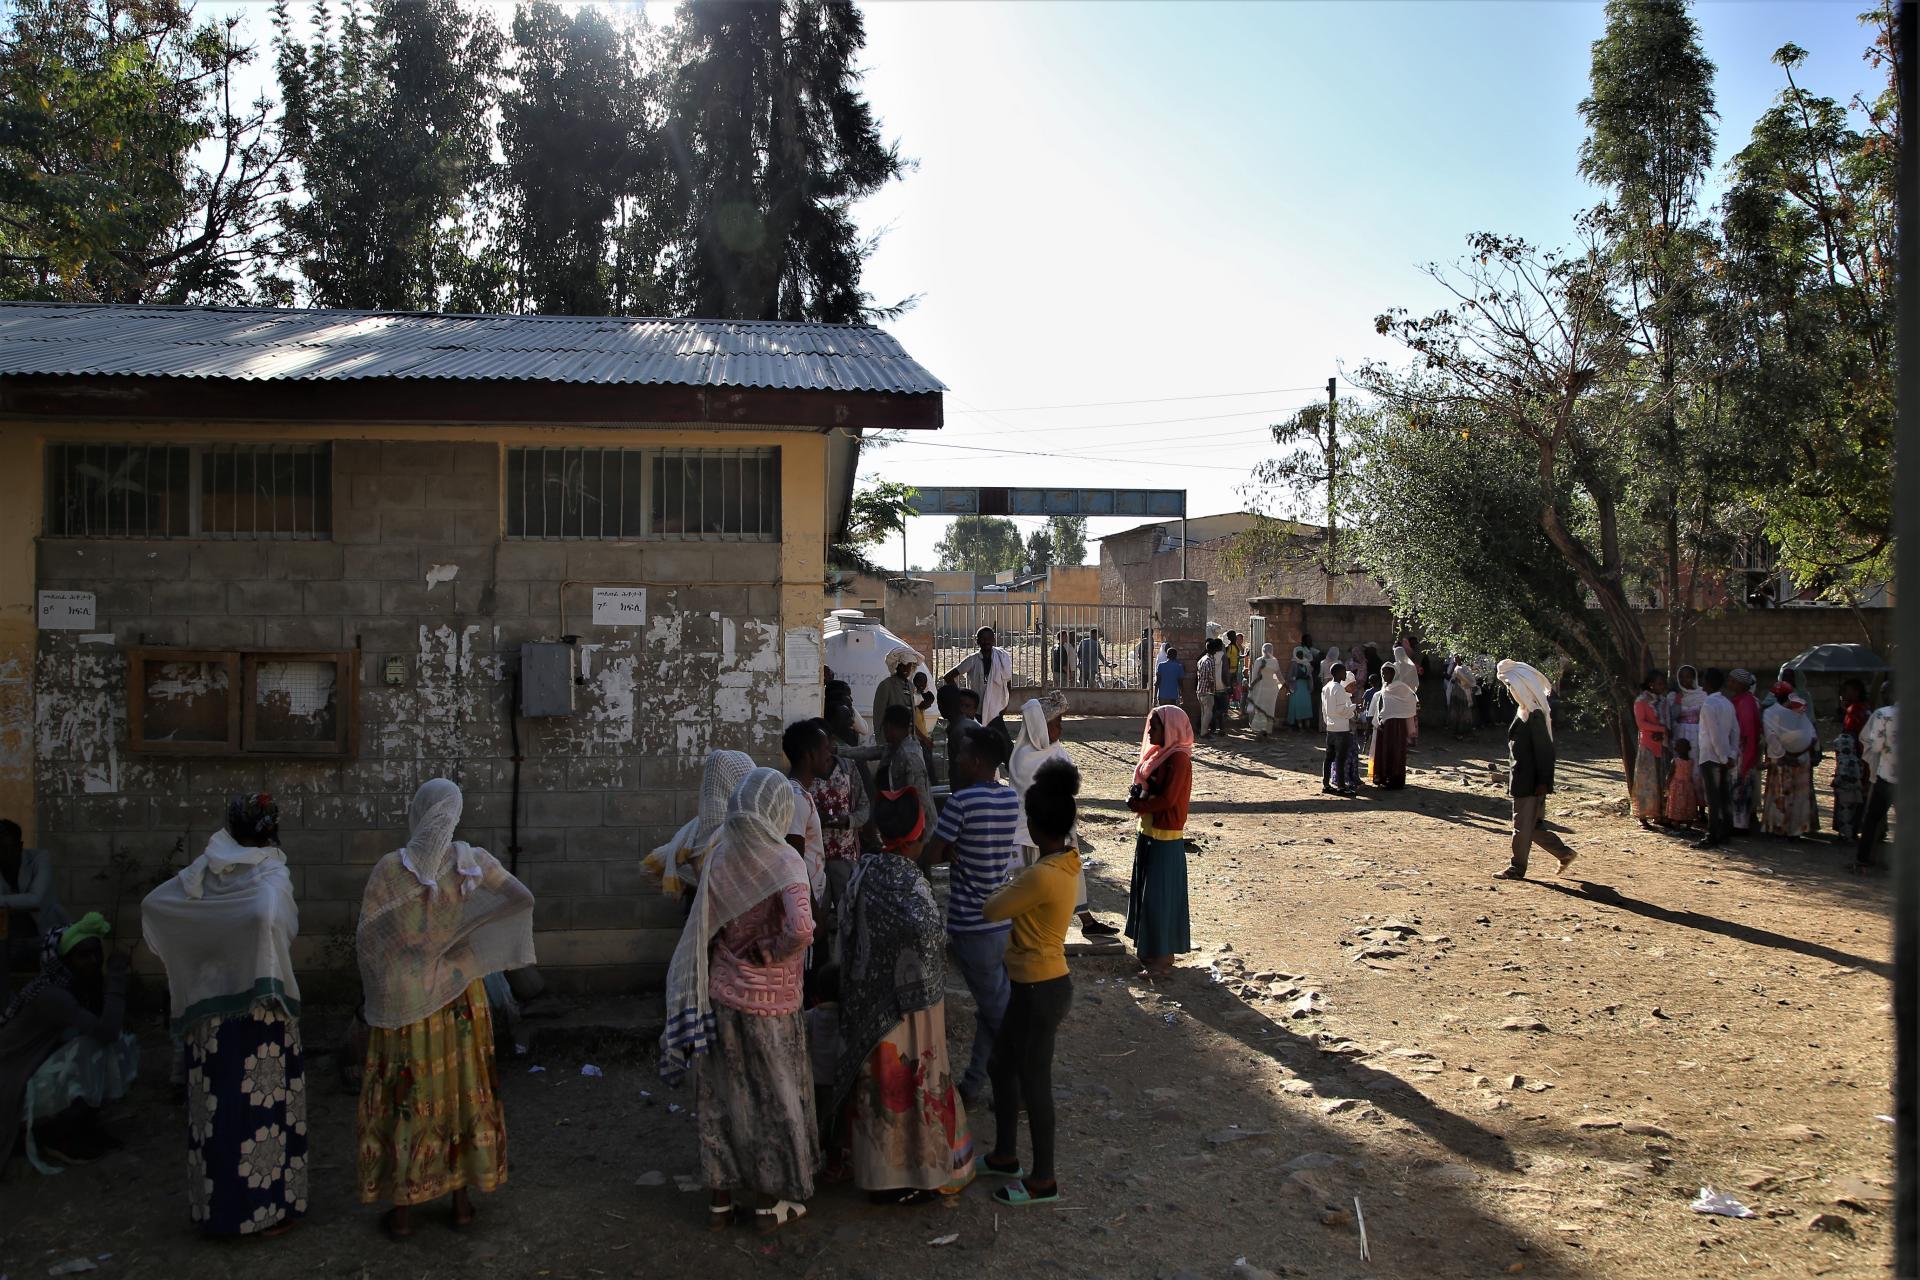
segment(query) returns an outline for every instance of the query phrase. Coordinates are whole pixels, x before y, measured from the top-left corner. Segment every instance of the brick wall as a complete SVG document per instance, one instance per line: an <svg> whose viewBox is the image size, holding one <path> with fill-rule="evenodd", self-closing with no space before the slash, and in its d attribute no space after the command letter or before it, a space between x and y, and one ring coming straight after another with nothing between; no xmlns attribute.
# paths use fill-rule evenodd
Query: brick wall
<svg viewBox="0 0 1920 1280"><path fill-rule="evenodd" d="M1315 601L1326 600L1327 576L1318 570L1301 568L1268 569L1250 574L1234 574L1225 567L1223 557L1229 538L1187 548L1184 573L1180 549L1154 553L1158 528L1108 537L1100 543L1100 594L1102 604L1152 605L1156 581L1186 578L1208 583L1210 621L1238 630L1248 617L1247 600L1268 595ZM1384 605L1384 597L1370 579L1355 573L1341 586L1342 600L1353 605Z"/></svg>
<svg viewBox="0 0 1920 1280"><path fill-rule="evenodd" d="M130 855L154 867L176 842L197 855L235 792L269 790L277 797L302 917L302 964L337 961L347 953L327 937L349 932L370 865L405 841L404 809L418 783L438 775L458 781L467 796L460 836L507 860L513 761L508 711L521 642L581 636L577 715L522 721L521 875L536 896L542 966L602 966L602 979L658 978L678 930L678 912L642 884L638 860L696 812L699 763L711 748L737 748L775 765L783 714L780 666L780 545L503 542L499 536L500 448L487 443L353 443L334 444L335 537L328 543L40 540L38 587L96 592L100 639L47 631L38 636L36 731L40 843L56 853L63 897L72 909L110 904L109 860ZM124 647L132 645L360 649L360 752L353 762L168 758L127 752ZM649 623L643 628L597 628L590 623L592 582L647 583ZM402 659L404 683L382 683L388 658ZM427 583L434 566L458 567L450 582Z"/></svg>

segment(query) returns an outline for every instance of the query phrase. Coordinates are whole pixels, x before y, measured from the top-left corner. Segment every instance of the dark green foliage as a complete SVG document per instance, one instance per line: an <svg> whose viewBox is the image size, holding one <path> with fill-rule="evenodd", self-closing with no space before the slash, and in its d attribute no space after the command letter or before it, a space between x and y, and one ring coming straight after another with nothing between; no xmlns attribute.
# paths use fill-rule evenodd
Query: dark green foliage
<svg viewBox="0 0 1920 1280"><path fill-rule="evenodd" d="M1026 554L1015 522L1004 518L983 516L961 516L954 519L935 548L939 570L991 574L1022 569Z"/></svg>
<svg viewBox="0 0 1920 1280"><path fill-rule="evenodd" d="M665 217L669 231L663 282L679 311L738 319L858 322L876 310L860 283L861 265L871 247L856 227L852 205L902 173L898 150L883 142L853 65L865 41L862 17L852 5L819 0L779 0L771 3L682 5L667 44L664 142L670 176Z"/></svg>
<svg viewBox="0 0 1920 1280"><path fill-rule="evenodd" d="M269 134L270 103L236 100L233 83L254 52L237 39L238 18L195 23L189 8L173 0L106 4L98 0L14 0L0 39L0 297L123 302L237 301L250 291L280 172L280 155Z"/></svg>
<svg viewBox="0 0 1920 1280"><path fill-rule="evenodd" d="M275 5L277 72L283 99L283 131L289 155L297 162L299 194L282 202L280 256L300 277L282 281L280 299L333 307L421 310L443 307L456 290L479 295L470 263L488 227L482 198L490 177L492 136L488 115L495 103L502 38L484 11L463 8L456 0L378 0L366 11L351 3L336 18L326 0L315 0L311 44L296 44L286 0Z"/></svg>

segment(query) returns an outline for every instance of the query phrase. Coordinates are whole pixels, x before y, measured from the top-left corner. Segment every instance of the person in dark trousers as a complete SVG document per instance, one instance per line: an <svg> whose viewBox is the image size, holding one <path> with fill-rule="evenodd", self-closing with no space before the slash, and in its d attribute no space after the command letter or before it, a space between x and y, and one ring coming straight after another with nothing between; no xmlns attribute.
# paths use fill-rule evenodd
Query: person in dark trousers
<svg viewBox="0 0 1920 1280"><path fill-rule="evenodd" d="M1498 666L1498 678L1511 690L1519 709L1507 733L1510 757L1510 794L1514 808L1510 866L1495 875L1496 879L1525 880L1531 848L1536 845L1557 857L1563 875L1576 859L1576 852L1544 824L1545 797L1553 790L1557 756L1552 732L1550 699L1552 688L1543 675L1529 664L1504 659Z"/></svg>
<svg viewBox="0 0 1920 1280"><path fill-rule="evenodd" d="M1009 921L1012 935L1005 956L1011 994L989 1065L995 1100L995 1144L982 1163L986 1174L1008 1180L993 1195L997 1203L1014 1207L1058 1202L1060 1195L1054 1168L1056 1124L1052 1065L1057 1034L1072 1002L1072 985L1063 946L1074 911L1080 866L1071 838L1075 828L1079 772L1068 762L1055 760L1041 765L1024 799L1027 828L1040 854L1035 863L987 899L981 912L987 921ZM1031 1131L1033 1158L1030 1170L1022 1167L1017 1157L1019 1118L1024 1107Z"/></svg>
<svg viewBox="0 0 1920 1280"><path fill-rule="evenodd" d="M1897 706L1890 704L1878 709L1869 717L1861 734L1862 768L1870 781L1857 840L1855 870L1862 872L1880 867L1879 846L1883 837L1896 785L1897 741Z"/></svg>
<svg viewBox="0 0 1920 1280"><path fill-rule="evenodd" d="M1323 765L1323 793L1353 798L1357 792L1357 781L1349 764L1352 741L1352 719L1358 712L1346 687L1347 669L1344 663L1335 662L1329 672L1330 678L1322 688L1319 700L1322 719L1326 728L1326 753Z"/></svg>
<svg viewBox="0 0 1920 1280"><path fill-rule="evenodd" d="M1709 668L1699 676L1701 685L1709 694L1700 708L1695 757L1701 785L1701 798L1708 811L1708 833L1695 843L1696 848L1711 848L1724 843L1732 833L1732 798L1733 774L1741 755L1741 743L1737 712L1733 702L1724 691L1726 676L1719 668Z"/></svg>

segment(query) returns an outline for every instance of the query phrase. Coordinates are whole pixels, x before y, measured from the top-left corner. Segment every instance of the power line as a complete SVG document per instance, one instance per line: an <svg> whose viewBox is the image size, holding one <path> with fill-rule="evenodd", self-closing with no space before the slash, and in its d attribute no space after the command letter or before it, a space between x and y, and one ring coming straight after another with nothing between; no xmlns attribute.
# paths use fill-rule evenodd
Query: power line
<svg viewBox="0 0 1920 1280"><path fill-rule="evenodd" d="M1147 459L1104 457L1072 453L1037 451L1021 451L1000 449L996 446L974 446L942 442L912 441L911 447L948 449L981 453L996 457L1021 457L1052 458L1072 461L1103 462L1124 465L1141 465ZM1244 474L1251 474L1251 468L1221 465L1154 461L1149 464L1158 467L1235 471ZM904 459L909 462L920 460Z"/></svg>
<svg viewBox="0 0 1920 1280"><path fill-rule="evenodd" d="M1115 430L1136 427L1223 420L1287 412L1277 408L1255 408L1227 413L1152 420L1140 420L1125 422L1009 428L1002 431L978 431L969 433L975 435L1032 434L1047 432L1072 431Z"/></svg>
<svg viewBox="0 0 1920 1280"><path fill-rule="evenodd" d="M1163 403L1229 398L1323 390L1324 383L1310 386L1277 388L1226 393L1209 393L1192 395L1100 402L966 409L960 411L986 415L1001 413L1021 412Z"/></svg>

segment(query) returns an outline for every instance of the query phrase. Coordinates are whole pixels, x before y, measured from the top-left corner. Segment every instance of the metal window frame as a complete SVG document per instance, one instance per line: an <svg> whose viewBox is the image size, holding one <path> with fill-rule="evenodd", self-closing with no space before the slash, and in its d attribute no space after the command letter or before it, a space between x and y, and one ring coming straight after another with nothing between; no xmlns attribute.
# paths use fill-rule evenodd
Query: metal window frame
<svg viewBox="0 0 1920 1280"><path fill-rule="evenodd" d="M780 504L783 451L778 445L732 448L647 446L513 445L507 447L504 537L509 541L568 541L776 543L781 540ZM719 531L686 528L689 507L695 510L694 526L707 525L708 487L716 484ZM655 530L668 516L668 502L674 500L682 530L675 533ZM638 484L637 528L627 521L629 484ZM749 511L745 493L750 473L758 491L753 509ZM579 509L569 515L566 499L570 489L580 493ZM557 483L560 494L558 511L549 510L549 492ZM586 482L590 454L596 482L590 494ZM611 532L608 527L609 508L617 514ZM578 482L568 479L577 470Z"/></svg>
<svg viewBox="0 0 1920 1280"><path fill-rule="evenodd" d="M46 537L66 539L264 541L331 541L333 524L332 441L161 443L106 441L50 441L44 453L45 495L42 514ZM76 466L93 461L105 472L117 450L122 458L140 454L148 477L160 463L170 482L175 452L183 454L186 465L182 490L154 494L150 483L141 498L142 518L138 532L132 528L132 491L122 494L119 530L113 529L113 497L103 492L98 505L101 528L94 529L95 501L86 501L76 529L72 501ZM252 472L250 529L238 528L239 497L235 497L231 529L208 529L207 492L223 459L232 462L236 492L241 457L247 458ZM300 497L299 474L305 460L307 517L302 528L296 510L292 529L261 528L259 470L262 457L268 460L268 523L278 524L280 458L291 458L290 495L297 505ZM173 532L174 503L187 506L183 531ZM321 528L321 478L325 477L325 528ZM159 507L159 527L154 526L156 495Z"/></svg>

